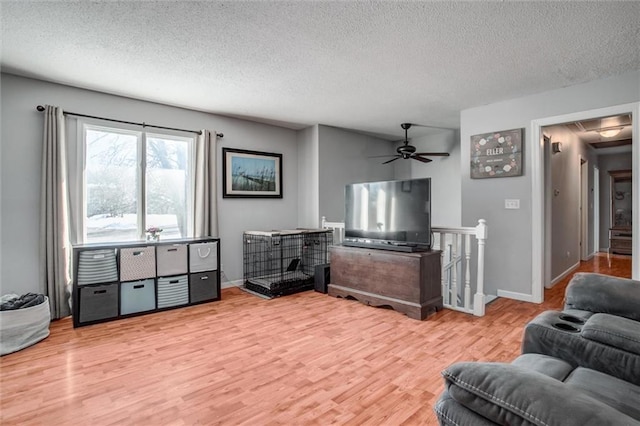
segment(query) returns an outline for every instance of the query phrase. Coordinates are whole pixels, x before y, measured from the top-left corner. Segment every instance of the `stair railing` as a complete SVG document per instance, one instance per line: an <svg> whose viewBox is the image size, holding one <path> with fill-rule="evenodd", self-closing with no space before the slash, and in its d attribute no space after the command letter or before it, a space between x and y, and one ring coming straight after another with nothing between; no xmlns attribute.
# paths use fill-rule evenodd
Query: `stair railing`
<svg viewBox="0 0 640 426"><path fill-rule="evenodd" d="M476 227L436 227L432 228L434 235L434 248L442 251L442 269L441 273L442 285L443 305L447 308L473 314L477 316L485 316L484 273L485 247L488 228L484 219L480 219ZM477 240L477 257L472 259L472 236ZM472 265L475 261L476 268L475 283L472 283ZM475 284L475 292L472 300L471 296L473 284Z"/></svg>

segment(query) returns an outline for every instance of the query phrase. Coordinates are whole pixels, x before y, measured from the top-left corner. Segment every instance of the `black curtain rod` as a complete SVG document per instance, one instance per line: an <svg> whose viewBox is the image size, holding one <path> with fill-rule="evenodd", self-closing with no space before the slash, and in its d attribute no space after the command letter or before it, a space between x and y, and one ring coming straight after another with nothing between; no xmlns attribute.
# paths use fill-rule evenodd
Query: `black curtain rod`
<svg viewBox="0 0 640 426"><path fill-rule="evenodd" d="M167 130L179 131L193 133L200 135L203 133L200 131L175 128L153 125L142 122L142 123L133 122L120 120L101 117L65 111L63 112L64 115L70 115L101 120L126 124L141 126L144 128L149 127ZM43 112L46 109L41 105L36 106L37 111ZM222 138L224 137L224 133L216 133L216 136Z"/></svg>

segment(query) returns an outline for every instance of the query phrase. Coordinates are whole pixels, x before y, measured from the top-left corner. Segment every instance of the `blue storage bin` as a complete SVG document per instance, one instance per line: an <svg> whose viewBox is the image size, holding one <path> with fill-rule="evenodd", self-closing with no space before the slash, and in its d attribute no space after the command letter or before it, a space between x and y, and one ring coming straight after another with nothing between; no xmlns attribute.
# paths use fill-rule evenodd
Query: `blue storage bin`
<svg viewBox="0 0 640 426"><path fill-rule="evenodd" d="M151 279L146 280L121 283L120 294L120 314L123 315L140 312L152 310L156 309L155 290L155 280Z"/></svg>

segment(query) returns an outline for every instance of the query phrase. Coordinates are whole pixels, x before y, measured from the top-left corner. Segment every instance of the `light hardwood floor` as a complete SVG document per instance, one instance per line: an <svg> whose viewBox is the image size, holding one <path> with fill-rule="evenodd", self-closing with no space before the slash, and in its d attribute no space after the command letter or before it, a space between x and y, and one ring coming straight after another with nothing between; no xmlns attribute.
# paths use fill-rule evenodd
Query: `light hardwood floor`
<svg viewBox="0 0 640 426"><path fill-rule="evenodd" d="M337 299L312 291L267 301L233 288L222 291L223 301L74 329L69 318L52 323L50 337L29 348L0 358L0 422L4 425L240 425L326 425L330 424L367 425L437 425L431 408L444 386L439 372L451 363L461 360L510 361L519 354L523 326L540 311L560 308L568 277L545 294L545 303L538 305L501 298L487 306L486 317L478 318L446 309L420 322L390 310L369 307L353 301ZM630 277L630 257L604 255L583 263L578 270Z"/></svg>

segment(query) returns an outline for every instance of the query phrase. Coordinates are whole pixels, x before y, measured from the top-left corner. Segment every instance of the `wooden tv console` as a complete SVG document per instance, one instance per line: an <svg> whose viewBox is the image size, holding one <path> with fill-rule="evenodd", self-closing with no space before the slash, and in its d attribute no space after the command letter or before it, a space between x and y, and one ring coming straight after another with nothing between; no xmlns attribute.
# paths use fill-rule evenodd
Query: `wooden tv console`
<svg viewBox="0 0 640 426"><path fill-rule="evenodd" d="M441 252L437 250L411 253L341 246L330 246L330 274L331 282L328 286L328 294L337 297L350 297L371 306L388 306L414 319L423 320L431 313L441 309L443 305L441 290Z"/></svg>

